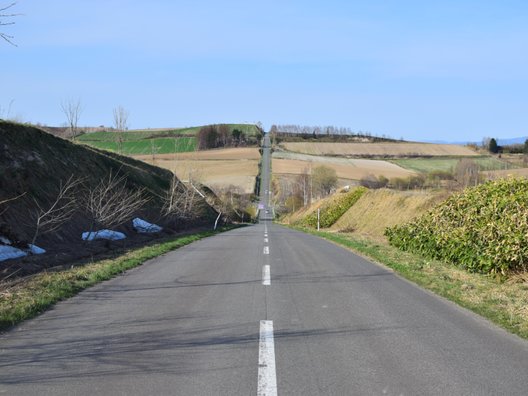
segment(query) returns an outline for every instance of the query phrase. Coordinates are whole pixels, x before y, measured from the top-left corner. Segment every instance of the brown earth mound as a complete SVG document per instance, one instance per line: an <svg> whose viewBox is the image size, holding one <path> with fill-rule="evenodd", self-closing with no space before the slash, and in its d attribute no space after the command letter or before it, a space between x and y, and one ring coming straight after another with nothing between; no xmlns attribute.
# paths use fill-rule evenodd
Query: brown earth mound
<svg viewBox="0 0 528 396"><path fill-rule="evenodd" d="M164 231L154 235L137 234L130 221L113 228L126 234L128 239L114 242L100 241L87 243L81 240L81 233L91 230L93 226L86 211L82 205L77 206L73 216L55 231L47 233L43 230L35 244L47 250L47 254L0 262L0 279L13 274L17 276L68 263L72 261L106 252L118 246L122 247L140 244L166 235L211 225L216 216L215 211L203 200L199 200L191 216L185 220L181 218L165 218L160 215L164 196L169 188L173 176L171 172L125 157L72 143L33 127L0 121L0 202L10 200L0 205L0 236L8 237L16 246L25 247L31 241L35 230L35 212L38 207L47 208L53 204L60 188L69 178L82 179L82 183L75 192L80 202L83 196L111 174L125 178L126 189L133 191L141 189L148 202L132 215L163 226Z"/></svg>

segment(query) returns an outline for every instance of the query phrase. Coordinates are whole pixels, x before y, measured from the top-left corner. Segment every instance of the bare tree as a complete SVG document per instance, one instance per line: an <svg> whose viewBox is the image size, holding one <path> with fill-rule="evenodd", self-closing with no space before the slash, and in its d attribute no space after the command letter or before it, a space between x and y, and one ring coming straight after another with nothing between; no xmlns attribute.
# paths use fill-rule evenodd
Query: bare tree
<svg viewBox="0 0 528 396"><path fill-rule="evenodd" d="M315 167L313 171L312 176L313 189L317 192L320 197L328 196L334 188L336 188L338 181L336 170L323 165Z"/></svg>
<svg viewBox="0 0 528 396"><path fill-rule="evenodd" d="M10 4L1 8L0 9L0 27L7 26L16 24L10 19L20 15L18 14L12 14L7 11L17 4L14 2ZM5 33L0 32L0 37L11 45L16 46L16 44L12 41L14 37Z"/></svg>
<svg viewBox="0 0 528 396"><path fill-rule="evenodd" d="M128 122L129 112L121 106L119 106L113 109L113 113L114 125L117 131L123 132L127 130L128 128Z"/></svg>
<svg viewBox="0 0 528 396"><path fill-rule="evenodd" d="M311 197L310 190L311 174L310 174L308 169L304 168L302 172L297 178L297 183L299 187L301 195L302 195L303 206L308 206L306 205L311 204Z"/></svg>
<svg viewBox="0 0 528 396"><path fill-rule="evenodd" d="M464 158L459 160L455 168L454 172L456 181L464 188L471 186L475 186L479 184L481 180L481 176L479 172L479 168L478 164L471 160L472 159Z"/></svg>
<svg viewBox="0 0 528 396"><path fill-rule="evenodd" d="M194 209L196 205L201 199L200 195L193 185L187 186L178 179L176 175L173 175L170 186L163 198L162 214L166 217L174 217L182 219L191 219L194 215Z"/></svg>
<svg viewBox="0 0 528 396"><path fill-rule="evenodd" d="M9 103L7 109L2 107L0 104L0 119L2 119L9 120L10 118L11 108L14 101L14 99L12 99Z"/></svg>
<svg viewBox="0 0 528 396"><path fill-rule="evenodd" d="M0 208L6 204L10 202L14 201L20 198L26 194L26 192L23 193L15 197L10 198L0 201ZM1 215L10 207L5 207L4 209L0 210L0 215Z"/></svg>
<svg viewBox="0 0 528 396"><path fill-rule="evenodd" d="M78 133L78 123L82 110L80 99L69 99L61 103L62 110L66 117L69 130L73 140L75 140Z"/></svg>
<svg viewBox="0 0 528 396"><path fill-rule="evenodd" d="M89 189L85 192L84 207L90 216L91 224L90 232L94 230L96 226L101 226L109 228L122 224L131 219L135 214L139 210L150 200L145 196L143 188L134 190L130 190L126 184L126 176L119 176L110 172L108 176L100 181L95 187Z"/></svg>
<svg viewBox="0 0 528 396"><path fill-rule="evenodd" d="M31 216L35 229L31 243L34 245L38 237L43 231L50 232L57 230L63 224L70 219L78 207L77 193L77 189L82 182L82 179L72 176L63 184L61 179L58 192L54 200L48 207L44 208L38 201L34 199L37 209L33 211Z"/></svg>
<svg viewBox="0 0 528 396"><path fill-rule="evenodd" d="M116 141L119 154L122 153L123 149L124 136L123 134L128 128L128 122L129 112L121 106L119 106L113 109L113 114L114 126L116 130Z"/></svg>

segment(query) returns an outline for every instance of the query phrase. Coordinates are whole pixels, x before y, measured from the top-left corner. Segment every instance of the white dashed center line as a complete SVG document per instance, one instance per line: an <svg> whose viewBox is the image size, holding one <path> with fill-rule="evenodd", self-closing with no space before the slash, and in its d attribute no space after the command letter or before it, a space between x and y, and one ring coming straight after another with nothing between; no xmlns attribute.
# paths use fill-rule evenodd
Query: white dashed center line
<svg viewBox="0 0 528 396"><path fill-rule="evenodd" d="M271 284L270 269L270 265L265 265L263 266L262 275L262 284L266 286L272 285Z"/></svg>
<svg viewBox="0 0 528 396"><path fill-rule="evenodd" d="M266 245L263 249L263 254L268 255L269 255L269 247L267 246Z"/></svg>
<svg viewBox="0 0 528 396"><path fill-rule="evenodd" d="M260 327L259 351L258 368L258 381L257 396L276 396L277 394L276 372L275 363L274 341L273 330L273 321L265 320L260 320Z"/></svg>

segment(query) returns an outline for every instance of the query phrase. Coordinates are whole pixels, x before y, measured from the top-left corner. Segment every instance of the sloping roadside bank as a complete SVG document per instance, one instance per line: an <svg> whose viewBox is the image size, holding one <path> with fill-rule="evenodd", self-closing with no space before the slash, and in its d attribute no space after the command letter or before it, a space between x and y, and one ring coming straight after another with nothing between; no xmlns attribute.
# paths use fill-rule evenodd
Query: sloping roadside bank
<svg viewBox="0 0 528 396"><path fill-rule="evenodd" d="M78 266L72 265L71 269L49 272L43 272L10 286L9 284L0 285L0 331L6 330L18 323L36 316L48 309L58 302L73 296L83 290L103 281L108 280L151 259L201 239L232 229L238 226L229 226L213 231L204 231L192 234L174 237L146 246L130 250L117 257L110 259L105 259Z"/></svg>
<svg viewBox="0 0 528 396"><path fill-rule="evenodd" d="M430 291L478 314L510 332L528 340L528 280L521 275L512 277L507 280L503 278L494 278L488 275L469 273L452 265L436 260L428 259L415 254L401 251L385 243L368 239L361 239L352 234L318 231L300 227L290 226L283 224L287 227L321 237L337 244L380 264L390 268L402 277Z"/></svg>

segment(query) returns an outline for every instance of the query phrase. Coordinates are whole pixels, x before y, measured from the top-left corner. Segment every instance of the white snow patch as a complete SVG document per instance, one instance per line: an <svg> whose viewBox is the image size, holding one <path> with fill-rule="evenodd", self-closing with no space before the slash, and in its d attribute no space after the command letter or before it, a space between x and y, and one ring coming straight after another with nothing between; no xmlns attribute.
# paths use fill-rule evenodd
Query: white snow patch
<svg viewBox="0 0 528 396"><path fill-rule="evenodd" d="M82 235L82 239L85 240L91 241L95 239L118 240L125 239L126 235L123 233L106 229L105 229L93 232L83 232Z"/></svg>
<svg viewBox="0 0 528 396"><path fill-rule="evenodd" d="M3 236L0 236L0 242L6 245L11 245L11 241L7 238Z"/></svg>
<svg viewBox="0 0 528 396"><path fill-rule="evenodd" d="M139 218L134 218L133 221L133 225L137 232L142 233L153 233L162 231L162 227L159 226L155 224L152 224L146 221Z"/></svg>
<svg viewBox="0 0 528 396"><path fill-rule="evenodd" d="M4 245L0 245L0 261L1 261L23 257L27 255L27 253L17 248L10 246Z"/></svg>
<svg viewBox="0 0 528 396"><path fill-rule="evenodd" d="M32 254L39 255L37 254L42 254L46 253L46 250L37 246L32 244L28 244L28 251Z"/></svg>

